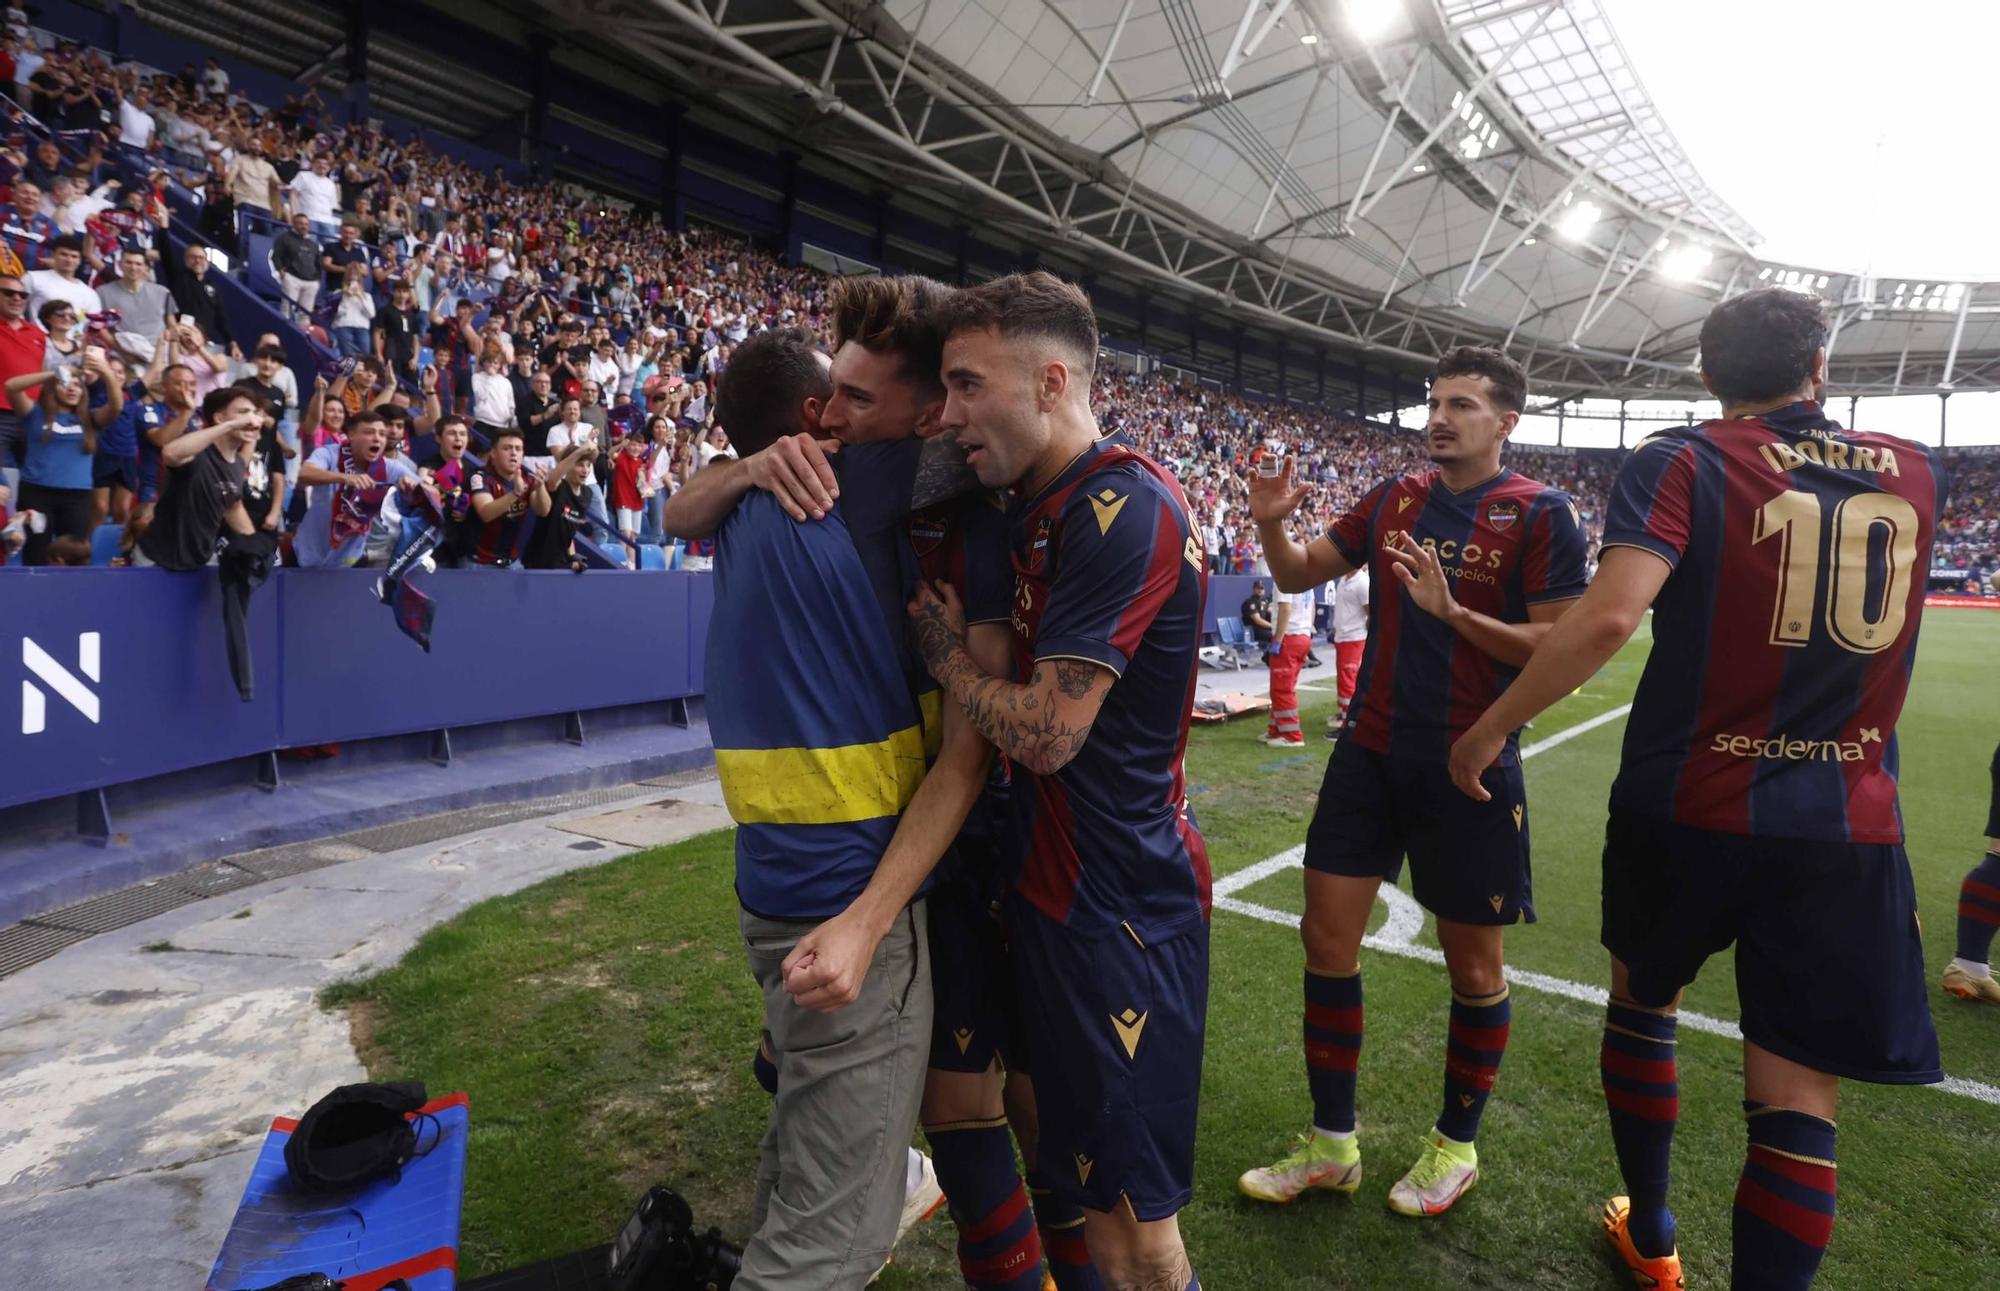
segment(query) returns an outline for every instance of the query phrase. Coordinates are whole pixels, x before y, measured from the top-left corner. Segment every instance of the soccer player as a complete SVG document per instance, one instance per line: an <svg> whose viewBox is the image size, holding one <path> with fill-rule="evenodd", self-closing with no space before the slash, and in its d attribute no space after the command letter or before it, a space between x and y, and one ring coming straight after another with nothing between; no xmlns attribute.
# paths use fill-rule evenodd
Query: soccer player
<svg viewBox="0 0 2000 1291"><path fill-rule="evenodd" d="M1986 830L1986 855L1964 880L1960 891L1955 958L1945 969L1941 985L1946 992L1963 999L2000 1004L2000 982L1994 981L1988 961L1991 943L2000 925L2000 748L1996 748L1991 768L1992 786Z"/></svg>
<svg viewBox="0 0 2000 1291"><path fill-rule="evenodd" d="M1675 1009L1707 957L1735 943L1749 1145L1734 1208L1735 1286L1782 1290L1810 1284L1831 1232L1835 1207L1835 1116L1839 1077L1905 1085L1942 1079L1929 1010L1911 872L1902 845L1895 730L1913 666L1934 527L1947 493L1942 469L1923 446L1841 428L1820 409L1829 328L1817 298L1772 287L1740 294L1711 310L1699 334L1703 382L1722 404L1722 419L1654 435L1633 450L1612 490L1599 570L1582 602L1546 636L1521 676L1453 746L1451 776L1468 795L1481 800L1508 733L1588 680L1630 637L1651 605L1654 644L1633 702L1605 835L1602 941L1613 957L1600 1072L1626 1192L1605 1206L1605 1232L1641 1287L1682 1286L1667 1180L1678 1105Z"/></svg>
<svg viewBox="0 0 2000 1291"><path fill-rule="evenodd" d="M1209 878L1206 850L1187 806L1182 759L1195 683L1206 577L1202 548L1177 483L1119 436L1101 437L1087 400L1099 339L1089 300L1078 288L1039 272L1009 276L960 293L944 351L945 429L955 433L982 485L1016 490L1010 525L1015 572L1012 679L993 674L966 651L964 615L951 588L921 587L910 607L924 659L950 699L1009 760L1015 774L1010 797L1027 852L1004 909L1040 1119L1036 1156L1057 1196L1083 1208L1085 1244L1106 1287L1175 1290L1196 1285L1176 1220L1190 1196L1207 994Z"/></svg>
<svg viewBox="0 0 2000 1291"><path fill-rule="evenodd" d="M1525 405L1527 377L1519 365L1494 349L1458 348L1441 357L1432 375L1427 436L1433 471L1382 481L1321 538L1304 545L1289 537L1284 522L1306 496L1289 459L1277 475L1251 478L1251 506L1275 582L1284 590L1304 589L1370 567L1374 589L1356 695L1327 768L1305 844L1304 1041L1314 1120L1284 1158L1241 1175L1241 1190L1255 1199L1286 1203L1311 1188L1353 1193L1362 1178L1355 1117L1355 1081L1364 1028L1359 948L1382 881L1395 882L1407 854L1415 898L1436 917L1451 993L1441 1111L1413 1167L1389 1190L1389 1207L1408 1216L1436 1215L1451 1207L1479 1178L1475 1138L1508 1041L1511 1015L1501 942L1505 925L1533 918L1527 809L1515 735L1486 775L1493 800L1471 805L1452 789L1445 765L1449 744L1502 690L1585 586L1585 543L1577 511L1568 496L1502 466L1500 454Z"/></svg>

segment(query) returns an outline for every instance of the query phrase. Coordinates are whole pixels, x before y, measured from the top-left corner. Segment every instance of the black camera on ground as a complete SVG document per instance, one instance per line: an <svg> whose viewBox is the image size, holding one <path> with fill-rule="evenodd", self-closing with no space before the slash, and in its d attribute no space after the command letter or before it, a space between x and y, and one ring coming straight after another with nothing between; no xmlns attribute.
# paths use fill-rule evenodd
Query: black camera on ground
<svg viewBox="0 0 2000 1291"><path fill-rule="evenodd" d="M722 1241L719 1229L712 1227L701 1233L694 1232L693 1212L684 1198L670 1188L657 1185L648 1190L617 1235L608 1256L608 1282L613 1291L724 1291L731 1286L741 1264L741 1249Z"/></svg>

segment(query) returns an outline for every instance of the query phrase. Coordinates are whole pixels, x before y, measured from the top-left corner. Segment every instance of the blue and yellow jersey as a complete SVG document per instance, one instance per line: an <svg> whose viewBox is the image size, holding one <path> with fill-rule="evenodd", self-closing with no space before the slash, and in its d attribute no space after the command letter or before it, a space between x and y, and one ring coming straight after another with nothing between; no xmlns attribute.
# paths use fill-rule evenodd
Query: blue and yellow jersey
<svg viewBox="0 0 2000 1291"><path fill-rule="evenodd" d="M743 907L771 919L822 919L841 912L866 887L925 771L924 732L900 658L846 521L838 513L813 524L794 522L770 495L753 490L718 532L715 601L709 627L707 715L725 800L736 822L737 892Z"/></svg>

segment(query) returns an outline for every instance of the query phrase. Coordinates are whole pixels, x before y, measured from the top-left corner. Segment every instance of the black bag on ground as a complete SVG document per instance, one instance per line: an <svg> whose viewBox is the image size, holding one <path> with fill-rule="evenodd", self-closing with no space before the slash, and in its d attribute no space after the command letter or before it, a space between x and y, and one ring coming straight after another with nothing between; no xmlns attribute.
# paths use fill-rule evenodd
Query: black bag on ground
<svg viewBox="0 0 2000 1291"><path fill-rule="evenodd" d="M290 1179L300 1189L321 1190L351 1187L378 1176L396 1173L416 1153L417 1130L405 1117L428 1101L422 1082L385 1083L360 1083L339 1087L315 1103L300 1120L285 1146L284 1155Z"/></svg>

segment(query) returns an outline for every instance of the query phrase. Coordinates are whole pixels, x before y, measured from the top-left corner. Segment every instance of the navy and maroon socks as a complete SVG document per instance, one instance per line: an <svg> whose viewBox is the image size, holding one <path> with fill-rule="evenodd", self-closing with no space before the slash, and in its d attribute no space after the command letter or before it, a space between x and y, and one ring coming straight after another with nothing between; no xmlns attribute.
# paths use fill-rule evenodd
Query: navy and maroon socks
<svg viewBox="0 0 2000 1291"><path fill-rule="evenodd" d="M1988 963L1994 934L2000 930L2000 853L1989 852L1965 878L1960 889L1957 920L1956 958L1968 966Z"/></svg>
<svg viewBox="0 0 2000 1291"><path fill-rule="evenodd" d="M1046 1186L1046 1180L1037 1169L1030 1169L1029 1179L1034 1211L1049 1272L1059 1291L1103 1291L1103 1284L1094 1267L1085 1240L1083 1210L1077 1203L1059 1196Z"/></svg>
<svg viewBox="0 0 2000 1291"><path fill-rule="evenodd" d="M1768 1291L1804 1291L1813 1280L1834 1225L1836 1194L1835 1125L1819 1117L1745 1100L1748 1140L1745 1165L1736 1191L1733 1216L1734 1285Z"/></svg>
<svg viewBox="0 0 2000 1291"><path fill-rule="evenodd" d="M1363 1035L1362 987L1359 969L1345 975L1326 974L1307 968L1304 975L1304 1042L1309 1088L1313 1105L1313 1124L1318 1130L1336 1134L1351 1134L1355 1128L1356 1076Z"/></svg>
<svg viewBox="0 0 2000 1291"><path fill-rule="evenodd" d="M1499 991L1486 996L1468 996L1454 992L1450 1011L1443 1107L1435 1126L1440 1134L1459 1143L1473 1142L1508 1043L1511 1024L1511 1007L1508 988L1503 985Z"/></svg>
<svg viewBox="0 0 2000 1291"><path fill-rule="evenodd" d="M988 1120L966 1121L923 1127L932 1150L932 1160L958 1230L958 1255L962 1276L969 1287L1010 1291L1040 1291L1042 1284L1042 1249L1029 1199L1017 1169L1011 1133L1004 1116Z"/></svg>
<svg viewBox="0 0 2000 1291"><path fill-rule="evenodd" d="M1616 1153L1631 1204L1628 1231L1640 1255L1657 1258L1675 1252L1675 1221L1667 1203L1672 1145L1679 1109L1676 1045L1677 1018L1672 1012L1648 1009L1613 997L1608 1006L1600 1059L1600 1073Z"/></svg>

